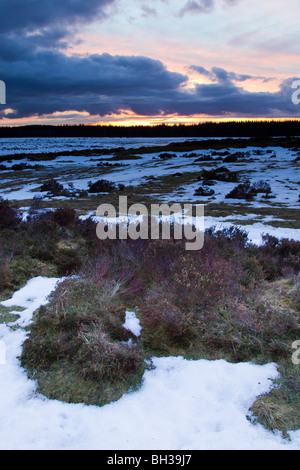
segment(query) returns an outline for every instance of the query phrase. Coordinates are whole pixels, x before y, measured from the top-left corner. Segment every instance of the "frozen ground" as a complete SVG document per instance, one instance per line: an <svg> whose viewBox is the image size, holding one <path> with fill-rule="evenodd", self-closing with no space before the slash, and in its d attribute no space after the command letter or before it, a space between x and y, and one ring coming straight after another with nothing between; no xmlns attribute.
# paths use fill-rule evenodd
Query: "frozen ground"
<svg viewBox="0 0 300 470"><path fill-rule="evenodd" d="M253 183L263 179L271 185L272 191L271 205L278 205L299 208L298 197L300 190L300 172L299 155L290 149L278 147L270 147L263 149L262 155L257 155L258 148L250 147L243 149L229 149L231 154L238 152L248 152L245 157L231 163L223 163L222 158L215 156L213 161L195 162L198 156L211 156L212 150L202 150L196 151L196 157L186 158L186 152L176 152L173 158L165 160L158 159L159 153L154 153L141 155L135 153L142 158L138 160L120 160L121 167L103 169L96 166L100 162L109 161L111 155L87 156L83 155L69 156L59 156L59 151L100 148L116 148L120 146L127 148L137 148L142 146L159 145L165 145L171 142L182 141L186 139L95 139L1 139L0 144L0 155L8 155L8 159L2 162L8 169L15 163L23 163L34 164L26 158L14 161L13 155L23 153L58 152L58 156L54 160L37 162L45 168L39 172L20 172L13 173L5 171L1 172L0 194L4 197L13 200L31 199L40 187L40 179L47 179L47 174L55 175L58 181L64 184L73 183L77 189L86 189L89 181L93 182L102 177L116 183L135 186L145 183L145 177L159 178L165 175L173 175L181 171L195 172L204 169L210 169L224 165L232 171L238 171L241 176L242 181L248 179ZM201 183L183 184L172 194L167 194L164 198L172 198L180 202L187 199L191 202L195 202L194 191ZM204 202L212 202L217 203L224 202L225 195L237 184L218 181L215 187L215 193L212 197L204 198ZM250 204L256 207L268 206L269 202L261 198L256 199ZM239 205L242 201L233 199L226 202ZM33 182L38 179L38 183Z"/></svg>
<svg viewBox="0 0 300 470"><path fill-rule="evenodd" d="M113 147L136 148L141 146L141 141L143 146L163 145L171 140L175 142L180 142L186 140L185 138L142 138L94 138L90 137L86 138L40 138L5 138L1 139L0 155L5 155L19 153L19 154L26 153L57 152L63 150L71 150L101 148L107 148L113 145ZM201 138L193 138L193 140L204 140Z"/></svg>
<svg viewBox="0 0 300 470"><path fill-rule="evenodd" d="M0 450L37 450L41 449L60 450L85 449L120 450L199 450L203 449L300 450L300 431L290 432L290 440L284 440L279 433L272 433L247 419L248 410L258 395L269 390L278 374L276 364L271 363L260 366L252 363L231 364L223 360L211 361L204 360L192 361L177 357L153 358L154 368L145 373L141 387L138 391L126 394L118 401L100 408L81 404L69 404L47 399L36 392L36 382L28 379L25 372L20 366L18 357L27 334L24 328L30 324L33 312L38 306L47 303L47 297L60 279L38 277L31 280L9 300L1 303L13 311L16 306L25 308L16 322L19 328L12 328L15 324L0 325L1 356L0 361ZM140 335L139 323L129 311L125 322Z"/></svg>
<svg viewBox="0 0 300 470"><path fill-rule="evenodd" d="M25 308L15 324L0 324L0 449L158 449L182 450L187 449L300 449L300 430L290 433L291 441L285 440L279 434L274 434L247 419L248 410L259 394L267 392L278 375L276 364L257 365L250 363L231 364L225 361L189 361L179 357L153 358L154 369L146 371L140 390L125 395L118 401L100 408L81 404L68 404L48 399L36 393L36 382L28 379L18 360L27 333L24 328L30 323L33 311L46 301L47 296L59 280L38 277L32 280L10 300L2 303L13 311L18 306ZM274 197L270 202L258 197L248 205L252 208L246 214L240 201L230 200L232 215L205 216L205 227L215 226L219 228L231 225L233 219L245 229L254 243L261 243L261 233L300 240L299 218L291 228L287 226L282 209L299 208L298 197L300 185L300 172L296 154L285 148L269 148L270 153L257 157L255 149L248 149L251 155L242 162L224 164L233 171L239 170L243 178L253 182L263 179L270 183ZM1 172L0 195L11 200L28 202L35 195L42 181L52 176L65 185L71 182L79 189L86 189L87 183L102 178L139 188L145 181L145 176L157 178L181 171L193 172L223 165L222 161L194 163L194 159L187 159L182 152L178 152L171 160L160 161L157 154L142 155L140 160L119 162L123 166L100 174L96 164L105 157L59 157L54 160L37 162L45 168L36 172ZM3 163L8 167L15 163L33 163L25 158L14 162L12 154L23 153L57 152L67 150L124 146L135 147L168 143L165 139L115 139L55 139L1 139L0 155L12 155ZM180 184L172 194L160 195L161 201L169 200L195 202L194 191L201 183ZM222 204L226 195L236 183L217 183L215 195L199 202ZM141 334L140 327L132 312L127 312L124 324L131 326L137 334ZM257 209L264 207L273 211L258 216ZM95 215L96 208L85 215ZM280 218L276 213L276 208L281 209ZM200 155L212 153L201 150ZM271 225L276 220L277 228ZM240 149L232 149L233 154Z"/></svg>
<svg viewBox="0 0 300 470"><path fill-rule="evenodd" d="M124 184L126 189L123 194L151 198L162 203L199 203L205 205L205 225L225 226L231 224L240 225L247 230L255 242L259 242L261 232L271 233L279 238L283 236L300 240L299 200L300 190L300 172L299 153L294 149L280 147L254 148L229 148L230 155L241 152L245 155L235 162L224 163L221 157L212 149L195 151L195 157L187 156L186 152L171 152L174 157L164 160L159 158L160 153L140 154L138 160L113 160L119 165L110 167L96 166L102 162L110 162L111 155L85 155L84 151L88 150L120 147L136 149L142 146L165 145L171 142L179 142L187 139L150 138L146 139L102 139L86 138L42 139L0 139L0 156L7 155L7 159L1 163L9 169L15 163L39 164L43 167L39 170L9 171L0 171L0 195L21 205L24 200L24 215L34 195L43 195L44 203L52 207L70 198L63 196L54 198L39 192L40 184L53 177L67 189L71 182L78 190L87 190L89 182L106 179L116 184ZM224 165L231 171L238 171L241 183L248 180L252 183L263 180L270 184L272 190L271 197L266 199L260 194L250 201L231 199L225 197L238 183L217 181L212 187L216 193L208 197L197 197L194 192L202 183L192 176L203 169L210 170ZM102 194L92 202L84 197L72 201L72 206L87 214L95 216L98 203L106 202ZM33 162L26 158L14 161L14 155L40 153L58 152L55 160ZM58 154L64 150L82 150L83 154L66 156ZM214 157L209 161L195 162L198 157ZM192 175L187 178L176 178L180 173Z"/></svg>
<svg viewBox="0 0 300 470"><path fill-rule="evenodd" d="M264 217L263 222L251 223L247 224L247 220L253 219L253 214L249 214L248 216L238 216L235 220L235 225L247 232L249 242L260 246L263 242L262 236L266 234L273 235L279 239L284 238L289 238L300 242L300 229L277 227L268 224L268 220L273 220L273 217ZM221 230L232 226L232 216L218 217L205 216L205 213L203 218L189 217L184 218L186 224L193 224L198 230L203 231L214 226L216 230ZM104 221L112 225L116 219L112 219L94 216L94 210L85 216L79 216L82 218L91 217L96 222ZM126 216L117 218L117 220L129 222L142 222L143 218L140 216ZM23 213L24 220L28 215L26 209ZM180 221L184 219L176 219ZM242 223L238 223L239 219Z"/></svg>

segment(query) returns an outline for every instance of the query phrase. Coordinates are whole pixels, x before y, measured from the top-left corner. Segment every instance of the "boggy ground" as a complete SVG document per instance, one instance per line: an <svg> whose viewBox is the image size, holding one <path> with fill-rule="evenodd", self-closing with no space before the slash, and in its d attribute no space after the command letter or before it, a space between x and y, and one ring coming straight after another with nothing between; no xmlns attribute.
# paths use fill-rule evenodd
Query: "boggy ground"
<svg viewBox="0 0 300 470"><path fill-rule="evenodd" d="M103 202L117 205L119 196L126 195L129 203L141 202L147 205L154 203L182 203L205 204L205 213L209 218L227 217L230 222L237 224L261 222L277 227L299 229L300 159L299 138L295 137L267 138L189 140L181 142L171 142L165 145L145 145L130 147L116 147L112 139L110 147L73 149L69 150L62 145L61 151L27 152L2 155L0 168L1 176L0 195L13 201L15 206L27 211L33 200L38 201L40 208L58 208L62 206L76 209L79 214L95 213L98 206ZM98 192L91 192L89 183L93 184L100 180L108 181L112 190L106 191L98 185ZM51 180L62 186L58 191L48 191L44 189Z"/></svg>
<svg viewBox="0 0 300 470"><path fill-rule="evenodd" d="M96 224L91 218L81 220L73 209L65 208L40 213L33 211L26 223L7 201L1 200L0 205L0 240L1 244L0 295L2 300L8 298L31 278L40 275L66 278L51 295L49 304L36 311L20 359L28 374L37 380L39 391L48 397L68 402L83 402L100 405L116 400L125 392L139 387L144 370L151 365L151 356L182 355L187 358L225 359L232 362L251 361L261 364L272 361L278 364L281 377L273 392L258 399L249 413L249 419L256 419L272 430L279 429L284 433L300 427L299 414L300 397L299 366L292 361L292 343L300 339L300 242L267 236L261 246L251 245L244 230L233 227L219 231L212 229L206 230L203 249L196 251L185 251L185 240L99 240L96 235ZM143 328L138 338L123 326L126 310L134 310ZM1 321L12 321L7 311L3 307L0 312Z"/></svg>

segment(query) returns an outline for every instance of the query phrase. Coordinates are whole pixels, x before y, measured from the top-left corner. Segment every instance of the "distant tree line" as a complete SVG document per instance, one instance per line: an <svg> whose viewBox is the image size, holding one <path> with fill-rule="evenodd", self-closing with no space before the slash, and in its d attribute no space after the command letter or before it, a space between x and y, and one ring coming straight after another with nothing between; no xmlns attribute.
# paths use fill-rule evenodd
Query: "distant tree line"
<svg viewBox="0 0 300 470"><path fill-rule="evenodd" d="M236 121L224 122L209 122L187 125L183 124L146 126L132 126L94 125L36 125L0 127L0 138L29 137L127 137L168 137L172 138L181 137L189 138L200 137L252 137L275 136L300 136L300 120L276 121L249 121L240 122Z"/></svg>

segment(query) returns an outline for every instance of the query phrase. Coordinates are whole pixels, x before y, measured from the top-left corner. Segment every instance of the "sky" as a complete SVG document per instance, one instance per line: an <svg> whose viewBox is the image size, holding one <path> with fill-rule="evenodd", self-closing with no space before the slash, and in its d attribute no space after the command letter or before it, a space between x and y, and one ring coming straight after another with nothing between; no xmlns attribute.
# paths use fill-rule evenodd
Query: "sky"
<svg viewBox="0 0 300 470"><path fill-rule="evenodd" d="M48 303L48 296L63 279L39 277L30 280L9 299L0 303L19 315L15 322L0 325L0 411L1 415L0 438L0 450L111 450L113 457L115 450L162 450L185 450L187 455L192 450L300 450L300 430L288 432L290 439L283 439L280 432L271 432L256 422L249 409L258 396L269 392L279 375L277 364L269 363L258 365L250 362L230 363L223 360L187 360L180 356L151 357L152 367L145 371L140 389L125 394L118 400L101 407L76 403L67 403L48 398L37 392L37 381L29 379L20 366L19 357L22 351L22 346L28 335L26 330L32 321L33 312L39 307ZM143 332L139 328L132 332L138 335ZM23 311L16 312L16 306L23 307ZM189 463L177 462L181 467ZM123 326L128 327L127 321Z"/></svg>
<svg viewBox="0 0 300 470"><path fill-rule="evenodd" d="M292 101L293 83L300 78L300 59L299 0L166 0L88 0L0 0L0 78L6 85L6 103L0 105L0 125L53 124L124 124L194 123L212 120L300 118L300 105Z"/></svg>

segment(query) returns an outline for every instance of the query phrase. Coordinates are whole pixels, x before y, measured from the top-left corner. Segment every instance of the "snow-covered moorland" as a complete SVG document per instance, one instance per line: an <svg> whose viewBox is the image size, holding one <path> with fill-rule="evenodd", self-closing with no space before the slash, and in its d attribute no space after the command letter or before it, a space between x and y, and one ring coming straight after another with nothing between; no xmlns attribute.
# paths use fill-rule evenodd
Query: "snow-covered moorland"
<svg viewBox="0 0 300 470"><path fill-rule="evenodd" d="M23 312L17 311L20 318L14 323L0 325L0 337L6 348L5 361L0 366L0 412L1 416L0 449L106 449L154 450L165 449L175 450L228 449L249 449L292 450L300 448L300 431L290 433L291 440L284 440L279 433L273 433L247 419L249 408L258 395L268 391L278 374L276 364L256 365L252 363L229 363L223 360L211 361L203 360L193 361L178 357L167 357L153 358L154 368L145 373L141 388L137 391L125 394L119 401L100 407L65 403L47 399L36 392L36 381L28 379L18 360L26 333L24 327L30 324L34 310L47 302L47 297L60 279L38 277L31 280L9 300L1 303L14 311L13 307L20 306L24 308ZM18 329L10 328L15 324L20 325ZM131 322L137 327L131 314Z"/></svg>
<svg viewBox="0 0 300 470"><path fill-rule="evenodd" d="M271 432L256 421L250 410L257 397L272 390L279 375L279 366L275 360L261 362L214 360L189 360L181 354L152 355L152 367L146 368L140 387L103 406L46 398L38 389L37 370L32 376L22 368L20 358L32 324L33 314L41 305L48 305L48 295L71 273L79 271L82 264L88 277L89 243L94 244L95 229L88 219L95 220L97 205L102 202L116 202L119 192L92 194L85 194L88 183L104 178L117 185L122 184L131 200L205 204L205 229L213 226L220 229L241 225L248 233L248 239L257 245L262 245L262 235L267 233L275 237L300 240L299 213L299 153L296 148L272 146L262 149L255 147L201 150L196 153L176 150L164 155L161 150L146 152L145 147L170 143L165 139L114 139L2 139L0 153L2 163L0 193L12 205L20 208L27 226L19 230L20 219L15 220L15 214L4 222L1 237L1 299L10 298L0 303L0 449L223 449L300 449L300 430L288 432L290 439L284 439L279 431ZM268 305L267 318L245 318L243 309L250 305L237 303L240 310L235 314L222 299L214 314L221 326L254 328L265 327L275 308L281 309L269 331L273 334L278 324L279 329L273 347L289 361L292 351L287 341L290 326L296 331L295 292L299 283L299 275L292 270L300 264L296 245L288 242L277 245L271 237L261 260L255 250L241 261L237 270L227 277L230 265L225 252L223 268L212 255L204 266L208 273L220 268L221 277L216 276L221 293L227 282L236 288L235 272L240 275L245 268L243 282L251 284L257 275L256 284L269 284L256 306ZM168 306L173 299L180 299L180 290L167 297L158 297L171 285L171 281L154 277L147 290L154 314L161 298ZM271 193L258 193L251 199L226 198L239 182L259 183L263 179L272 189ZM147 347L151 350L149 331L143 330L139 318L129 305L122 321L123 327L139 338L147 337ZM53 177L66 188L71 187L70 195L55 195L41 191L41 185ZM203 177L223 166L231 179L210 180ZM206 340L214 339L226 344L226 334L207 328ZM288 276L281 280L281 259L285 261L286 249L288 254ZM251 347L266 351L269 339L259 342L265 333L263 333ZM241 337L233 330L230 340L236 340L232 347L242 348ZM166 267L156 254L153 258L154 268L162 271ZM198 189L214 188L210 196L197 196ZM184 288L183 271L177 270L177 286ZM200 285L212 288L212 284L200 276L195 278ZM100 265L99 283L111 260L105 258L103 273ZM31 202L36 195L42 196L35 207ZM125 250L122 256L130 261L132 253ZM197 302L197 290L192 285L191 292ZM74 187L82 192L79 198L72 192ZM272 246L276 247L278 257L273 259ZM280 342L280 327L287 336ZM66 203L67 211L54 211ZM37 154L38 167L34 170L34 154ZM109 147L126 149L110 153ZM13 167L14 163L26 165L22 169ZM6 216L9 207L1 200ZM130 155L125 154L128 148L137 150ZM174 312L181 313L175 301ZM62 215L71 217L68 221L61 219ZM56 154L47 160L49 152ZM164 313L159 320L167 320ZM222 285L222 275L227 278ZM131 348L130 339L125 343Z"/></svg>

